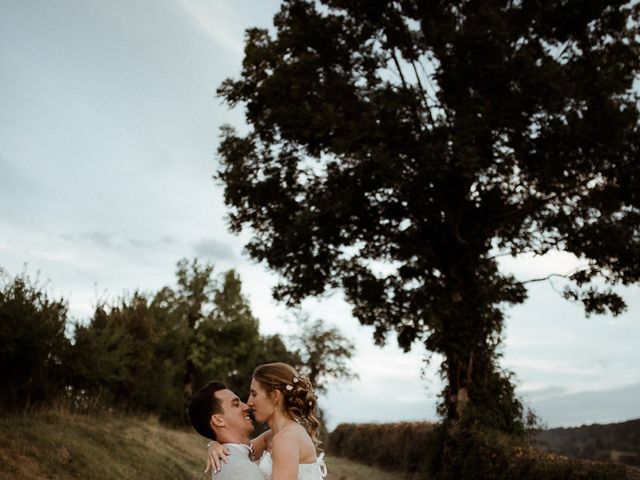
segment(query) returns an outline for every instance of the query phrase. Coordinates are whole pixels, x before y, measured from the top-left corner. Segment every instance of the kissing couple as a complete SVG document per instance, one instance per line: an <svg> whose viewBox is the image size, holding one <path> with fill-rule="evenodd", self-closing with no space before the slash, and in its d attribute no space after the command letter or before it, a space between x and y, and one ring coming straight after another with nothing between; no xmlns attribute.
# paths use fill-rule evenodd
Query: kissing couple
<svg viewBox="0 0 640 480"><path fill-rule="evenodd" d="M299 376L293 367L285 363L278 362L258 366L253 373L249 396L246 403L222 383L212 382L206 385L191 397L188 408L188 414L192 425L197 432L212 441L209 445L207 469L212 466L212 480L320 480L327 474L322 453L316 457L316 448L320 442L317 437L320 424L316 416L316 396L308 379ZM268 430L252 440L249 435L255 430L249 412L252 411L256 421L268 424Z"/></svg>

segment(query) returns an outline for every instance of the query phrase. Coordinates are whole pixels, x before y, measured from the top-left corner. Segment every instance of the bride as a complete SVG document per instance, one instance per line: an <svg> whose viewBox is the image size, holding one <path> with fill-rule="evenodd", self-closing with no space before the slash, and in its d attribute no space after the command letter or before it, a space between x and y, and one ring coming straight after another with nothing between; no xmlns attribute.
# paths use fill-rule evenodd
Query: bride
<svg viewBox="0 0 640 480"><path fill-rule="evenodd" d="M316 458L316 448L320 442L317 437L320 424L315 414L317 398L308 379L299 376L293 367L285 363L278 362L259 366L254 370L247 404L253 411L256 421L267 424L270 429L251 441L252 459L257 460L259 468L267 480L320 480L327 474L323 459L324 453ZM225 460L226 448L217 442L213 442L209 450L209 465L214 465L214 472L223 467L220 462Z"/></svg>

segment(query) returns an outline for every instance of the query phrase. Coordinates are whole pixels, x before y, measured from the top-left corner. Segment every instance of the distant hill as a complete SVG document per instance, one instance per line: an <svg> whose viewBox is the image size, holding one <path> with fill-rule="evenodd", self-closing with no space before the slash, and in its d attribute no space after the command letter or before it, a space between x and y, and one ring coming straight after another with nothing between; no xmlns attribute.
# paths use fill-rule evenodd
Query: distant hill
<svg viewBox="0 0 640 480"><path fill-rule="evenodd" d="M640 419L618 423L606 424L602 425L598 424L569 428L557 428L539 431L536 437L539 447L544 450L576 458L596 460L609 460L633 466L640 467Z"/></svg>

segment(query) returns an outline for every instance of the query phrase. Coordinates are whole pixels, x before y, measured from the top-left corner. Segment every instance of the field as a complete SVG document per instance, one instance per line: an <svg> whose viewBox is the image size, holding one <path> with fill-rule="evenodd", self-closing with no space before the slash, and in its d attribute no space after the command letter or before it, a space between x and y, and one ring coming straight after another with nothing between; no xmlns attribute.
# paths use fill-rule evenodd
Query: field
<svg viewBox="0 0 640 480"><path fill-rule="evenodd" d="M329 480L412 480L412 476L402 474L395 472L388 472L359 463L337 457L328 457L327 463L329 474L326 478Z"/></svg>
<svg viewBox="0 0 640 480"><path fill-rule="evenodd" d="M75 479L98 478L105 480L129 478L156 480L195 479L207 479L211 476L203 474L205 445L206 441L193 432L170 429L150 418L103 414L94 417L73 415L57 412L28 415L3 415L0 419L0 479ZM329 471L328 480L411 480L396 473L389 473L350 461L328 456L327 463Z"/></svg>
<svg viewBox="0 0 640 480"><path fill-rule="evenodd" d="M0 480L11 479L75 479L98 478L105 480L128 478L156 480L195 479L210 479L203 472L206 440L189 430L178 430L169 428L150 417L103 413L95 416L73 415L63 412L52 411L27 415L0 415ZM328 455L327 462L329 473L327 480L412 480L412 476L389 472L360 463ZM578 431L595 435L596 428L590 427L561 433L575 437ZM629 478L636 478L629 469Z"/></svg>

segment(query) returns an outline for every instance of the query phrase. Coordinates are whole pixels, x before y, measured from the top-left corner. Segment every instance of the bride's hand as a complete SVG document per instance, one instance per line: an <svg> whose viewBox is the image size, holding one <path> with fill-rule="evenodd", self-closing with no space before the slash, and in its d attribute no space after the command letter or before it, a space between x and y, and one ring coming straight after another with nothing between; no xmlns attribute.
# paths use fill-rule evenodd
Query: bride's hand
<svg viewBox="0 0 640 480"><path fill-rule="evenodd" d="M207 464L204 473L207 473L212 467L215 474L220 471L223 462L228 463L227 456L230 454L229 450L220 443L216 441L213 441L208 444L207 460Z"/></svg>

